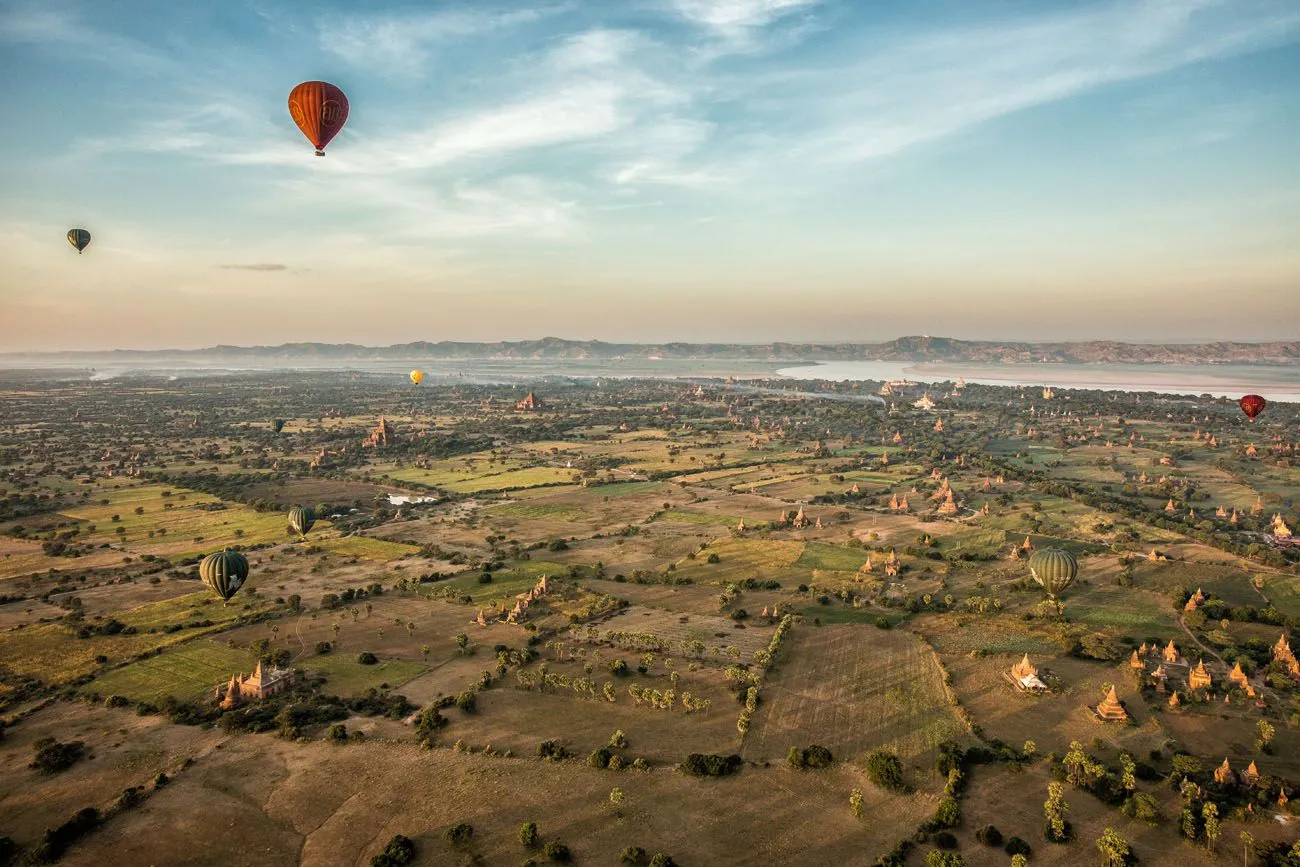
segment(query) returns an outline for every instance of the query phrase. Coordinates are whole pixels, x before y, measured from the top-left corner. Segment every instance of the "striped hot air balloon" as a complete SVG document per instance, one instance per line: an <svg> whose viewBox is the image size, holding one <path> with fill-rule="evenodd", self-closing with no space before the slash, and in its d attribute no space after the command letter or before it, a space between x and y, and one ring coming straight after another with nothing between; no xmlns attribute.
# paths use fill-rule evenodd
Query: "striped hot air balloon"
<svg viewBox="0 0 1300 867"><path fill-rule="evenodd" d="M67 238L70 244L81 254L91 241L91 235L85 228L73 228L67 234Z"/></svg>
<svg viewBox="0 0 1300 867"><path fill-rule="evenodd" d="M1074 555L1067 551L1049 548L1036 551L1031 557L1028 564L1034 580L1044 588L1050 598L1054 598L1070 586L1078 573L1078 564Z"/></svg>
<svg viewBox="0 0 1300 867"><path fill-rule="evenodd" d="M200 565L200 576L205 584L227 602L244 585L249 573L249 564L247 558L240 552L228 549L213 553L204 558Z"/></svg>
<svg viewBox="0 0 1300 867"><path fill-rule="evenodd" d="M296 506L290 510L288 518L290 527L301 537L305 539L307 533L315 523L316 517L314 510L310 507Z"/></svg>
<svg viewBox="0 0 1300 867"><path fill-rule="evenodd" d="M319 81L308 81L297 85L289 94L288 105L292 119L316 149L316 156L324 156L324 148L342 128L349 115L349 103L342 90L330 83Z"/></svg>

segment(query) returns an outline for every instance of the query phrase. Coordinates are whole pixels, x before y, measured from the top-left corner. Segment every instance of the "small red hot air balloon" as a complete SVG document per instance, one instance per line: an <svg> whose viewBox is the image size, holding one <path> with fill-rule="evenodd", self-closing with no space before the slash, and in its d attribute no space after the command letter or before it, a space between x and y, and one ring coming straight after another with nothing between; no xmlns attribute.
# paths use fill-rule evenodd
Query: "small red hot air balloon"
<svg viewBox="0 0 1300 867"><path fill-rule="evenodd" d="M322 81L309 81L298 84L290 93L288 103L290 114L296 124L316 149L316 156L324 156L324 148L341 129L348 118L349 105L345 94L336 86Z"/></svg>
<svg viewBox="0 0 1300 867"><path fill-rule="evenodd" d="M1266 406L1266 402L1264 398L1258 395L1252 394L1248 394L1240 399L1239 403L1241 408L1251 421L1253 422L1257 415L1264 410Z"/></svg>

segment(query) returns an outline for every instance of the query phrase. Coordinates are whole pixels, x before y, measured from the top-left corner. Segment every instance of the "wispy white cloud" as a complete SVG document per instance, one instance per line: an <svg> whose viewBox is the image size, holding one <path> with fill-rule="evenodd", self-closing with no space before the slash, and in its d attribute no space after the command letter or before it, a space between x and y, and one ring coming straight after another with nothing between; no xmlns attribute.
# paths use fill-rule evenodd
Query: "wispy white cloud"
<svg viewBox="0 0 1300 867"><path fill-rule="evenodd" d="M557 4L529 8L497 9L466 7L458 9L420 10L404 13L329 15L322 17L317 28L322 49L341 57L353 66L368 69L380 69L397 75L423 71L432 51L441 44L469 37L481 36L534 23L569 10L573 4Z"/></svg>
<svg viewBox="0 0 1300 867"><path fill-rule="evenodd" d="M732 37L749 29L763 27L791 13L817 5L822 0L672 0L672 6L679 15L694 23Z"/></svg>
<svg viewBox="0 0 1300 867"><path fill-rule="evenodd" d="M75 55L79 58L110 65L119 73L136 74L154 74L179 68L177 62L149 45L127 37L93 28L63 3L25 0L0 6L0 43L26 45Z"/></svg>
<svg viewBox="0 0 1300 867"><path fill-rule="evenodd" d="M850 161L886 157L1025 109L1066 99L1111 84L1159 74L1196 62L1294 41L1300 34L1300 7L1248 0L1148 0L1140 3L1116 2L1014 22L958 28L901 40L848 65L794 80L805 93L811 83L823 94L803 121L812 134L801 137L794 150L801 159Z"/></svg>

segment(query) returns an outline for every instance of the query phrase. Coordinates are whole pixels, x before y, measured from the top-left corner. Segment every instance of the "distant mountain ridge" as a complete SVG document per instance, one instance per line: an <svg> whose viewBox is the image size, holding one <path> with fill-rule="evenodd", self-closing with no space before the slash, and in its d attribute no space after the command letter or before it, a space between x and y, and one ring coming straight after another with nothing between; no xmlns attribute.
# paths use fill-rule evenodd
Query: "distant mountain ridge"
<svg viewBox="0 0 1300 867"><path fill-rule="evenodd" d="M0 353L0 358L43 358L52 360L107 359L121 361L203 360L208 361L294 360L309 361L365 361L495 359L519 360L680 359L739 359L792 361L871 360L886 361L994 363L1107 363L1300 365L1300 341L1278 341L1258 343L1224 342L1197 344L1140 344L1106 341L1032 343L995 341L968 341L942 337L908 336L881 343L693 343L675 342L656 344L610 343L596 340L580 341L549 337L536 340L485 342L415 342L378 347L353 344L289 343L276 346L219 346L190 350L147 350L69 351L34 353Z"/></svg>

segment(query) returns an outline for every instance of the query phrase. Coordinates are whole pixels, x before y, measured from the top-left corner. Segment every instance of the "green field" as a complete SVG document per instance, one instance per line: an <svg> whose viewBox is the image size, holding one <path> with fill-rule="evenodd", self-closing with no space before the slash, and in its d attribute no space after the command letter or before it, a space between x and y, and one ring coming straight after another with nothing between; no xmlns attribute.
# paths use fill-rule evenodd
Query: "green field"
<svg viewBox="0 0 1300 867"><path fill-rule="evenodd" d="M324 540L315 544L335 555L356 557L377 562L388 562L417 554L420 548L407 544L359 536L351 536Z"/></svg>
<svg viewBox="0 0 1300 867"><path fill-rule="evenodd" d="M869 556L867 552L818 542L809 542L793 565L798 568L851 572L855 572L864 564Z"/></svg>
<svg viewBox="0 0 1300 867"><path fill-rule="evenodd" d="M183 702L198 699L210 693L234 674L252 672L256 661L249 650L232 648L212 640L201 639L167 651L160 655L109 672L95 679L85 690L98 693L104 697L120 695L132 700L158 704L169 695Z"/></svg>
<svg viewBox="0 0 1300 867"><path fill-rule="evenodd" d="M376 665L362 665L357 660L357 654L338 653L315 656L298 661L298 665L311 674L324 676L327 680L322 689L325 694L349 697L361 694L370 688L381 688L384 683L394 690L428 670L427 666L422 663L396 659L382 659Z"/></svg>

